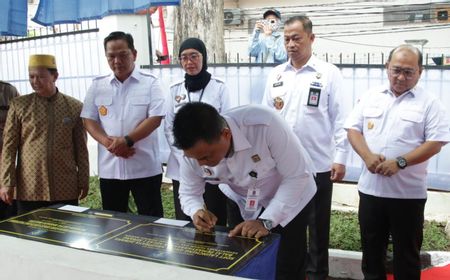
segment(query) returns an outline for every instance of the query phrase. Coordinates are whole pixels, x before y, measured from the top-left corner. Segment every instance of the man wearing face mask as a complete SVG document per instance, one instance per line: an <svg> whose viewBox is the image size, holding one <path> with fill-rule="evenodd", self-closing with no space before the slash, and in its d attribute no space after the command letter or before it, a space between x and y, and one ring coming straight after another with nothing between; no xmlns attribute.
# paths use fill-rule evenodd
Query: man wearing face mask
<svg viewBox="0 0 450 280"><path fill-rule="evenodd" d="M255 58L255 62L260 63L284 63L287 59L287 54L284 46L283 33L278 30L281 23L281 16L280 12L274 9L268 9L263 15L264 20L260 20L256 22L255 27L249 42L249 55Z"/></svg>
<svg viewBox="0 0 450 280"><path fill-rule="evenodd" d="M211 75L207 70L207 51L204 43L200 39L194 38L188 38L180 45L179 54L179 62L185 73L184 79L174 83L170 88L170 94L166 101L165 134L171 150L167 165L166 177L171 178L173 183L175 213L176 219L189 220L189 216L185 215L181 208L178 195L180 162L182 161L183 151L172 145L174 141L172 130L174 117L181 107L186 104L192 102L203 102L212 105L218 112L222 112L230 108L228 89L223 81ZM215 213L218 219L217 225L227 226L227 201L226 197L219 189L216 185L207 183L205 189L204 197L206 206Z"/></svg>

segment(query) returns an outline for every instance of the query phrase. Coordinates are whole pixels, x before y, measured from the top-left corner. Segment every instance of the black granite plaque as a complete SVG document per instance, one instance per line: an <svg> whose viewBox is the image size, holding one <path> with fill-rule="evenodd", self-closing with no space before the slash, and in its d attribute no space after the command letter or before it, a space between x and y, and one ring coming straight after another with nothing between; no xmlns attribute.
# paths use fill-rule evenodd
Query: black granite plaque
<svg viewBox="0 0 450 280"><path fill-rule="evenodd" d="M155 223L156 218L152 217L90 210L80 213L62 210L55 208L42 208L26 214L8 219L0 222L0 233L27 239L91 251L141 259L224 274L232 275L249 263L251 259L277 240L278 235L270 235L262 240L242 237L228 237L228 231L218 230L212 233L204 233L197 231L192 227L179 227L170 225Z"/></svg>
<svg viewBox="0 0 450 280"><path fill-rule="evenodd" d="M228 238L228 232L201 233L192 228L183 228L167 225L150 223L152 224L142 224L120 233L97 244L99 251L104 251L116 254L154 261L210 271L229 273L240 268L240 261L244 259L249 259L254 253L259 252L258 248L263 246L263 242L252 238L237 237L233 238Z"/></svg>
<svg viewBox="0 0 450 280"><path fill-rule="evenodd" d="M125 219L115 218L111 215L102 213L96 214L89 214L73 212L55 209L39 209L34 211L0 222L0 233L44 242L88 249L87 246L97 240L101 239L107 235L128 227L132 221Z"/></svg>

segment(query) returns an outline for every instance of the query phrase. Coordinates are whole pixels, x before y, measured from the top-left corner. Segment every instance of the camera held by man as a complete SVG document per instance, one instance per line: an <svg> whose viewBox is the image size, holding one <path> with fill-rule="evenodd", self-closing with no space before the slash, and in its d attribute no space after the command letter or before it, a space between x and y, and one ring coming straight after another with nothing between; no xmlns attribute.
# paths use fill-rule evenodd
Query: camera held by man
<svg viewBox="0 0 450 280"><path fill-rule="evenodd" d="M270 36L273 32L277 31L280 25L281 17L280 13L276 10L269 10L264 13L263 18L262 20L258 20L255 25L255 30L256 32L260 32L262 31L266 36Z"/></svg>
<svg viewBox="0 0 450 280"><path fill-rule="evenodd" d="M270 34L271 33L274 31L278 30L279 26L279 21L276 19L265 19L261 20L258 20L256 23L255 28L260 31L265 31L265 29L267 29L271 30Z"/></svg>
<svg viewBox="0 0 450 280"><path fill-rule="evenodd" d="M255 62L260 63L284 63L287 59L287 54L284 45L284 40L283 33L279 31L281 24L281 15L279 11L274 9L269 9L263 13L263 19L256 21L254 30L249 40L249 56L254 59Z"/></svg>

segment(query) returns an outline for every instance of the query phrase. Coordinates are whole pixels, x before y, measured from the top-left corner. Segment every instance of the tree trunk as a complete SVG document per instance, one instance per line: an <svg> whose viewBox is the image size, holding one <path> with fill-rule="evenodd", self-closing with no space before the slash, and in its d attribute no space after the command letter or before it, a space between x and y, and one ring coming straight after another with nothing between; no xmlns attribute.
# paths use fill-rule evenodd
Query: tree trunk
<svg viewBox="0 0 450 280"><path fill-rule="evenodd" d="M224 0L181 0L180 5L175 10L174 47L173 54L178 57L179 46L184 40L190 37L195 37L200 39L205 43L208 54L208 62L213 63L225 63L224 38L224 19L223 14Z"/></svg>

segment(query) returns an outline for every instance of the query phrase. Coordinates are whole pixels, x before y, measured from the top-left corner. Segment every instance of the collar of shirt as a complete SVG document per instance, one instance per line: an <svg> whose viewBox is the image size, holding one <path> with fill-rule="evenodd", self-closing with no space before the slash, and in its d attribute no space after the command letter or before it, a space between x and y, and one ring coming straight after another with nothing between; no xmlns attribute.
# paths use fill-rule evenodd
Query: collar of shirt
<svg viewBox="0 0 450 280"><path fill-rule="evenodd" d="M141 75L137 66L135 65L133 70L130 75L122 84L124 84L131 79L138 81L140 80ZM115 73L111 73L108 79L110 84L114 82L115 83L122 83L118 80L117 80L114 74Z"/></svg>
<svg viewBox="0 0 450 280"><path fill-rule="evenodd" d="M416 97L421 92L421 88L417 86L414 87L408 91L404 93L399 97L401 97L405 96L409 94L413 97ZM381 92L385 93L389 93L393 96L395 96L390 87L390 84L385 84L383 87Z"/></svg>
<svg viewBox="0 0 450 280"><path fill-rule="evenodd" d="M252 146L249 142L236 123L233 119L226 116L223 116L225 119L231 131L232 135L233 148L235 153L247 149L251 148Z"/></svg>
<svg viewBox="0 0 450 280"><path fill-rule="evenodd" d="M318 71L319 66L318 65L318 59L315 55L311 55L311 56L307 62L302 68L298 69L294 68L291 63L291 59L289 57L289 60L285 63L285 67L284 71L291 71L298 72L308 67L315 71Z"/></svg>

